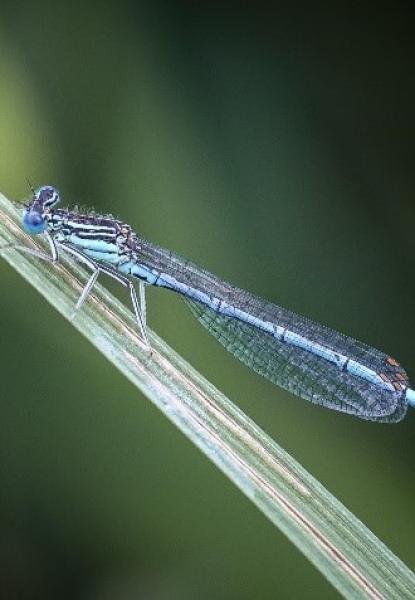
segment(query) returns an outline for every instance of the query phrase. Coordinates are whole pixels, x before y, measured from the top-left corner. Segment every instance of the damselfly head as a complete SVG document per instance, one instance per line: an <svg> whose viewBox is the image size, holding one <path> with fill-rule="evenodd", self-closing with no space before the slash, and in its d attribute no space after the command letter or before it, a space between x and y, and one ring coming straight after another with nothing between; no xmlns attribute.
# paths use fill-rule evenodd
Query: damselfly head
<svg viewBox="0 0 415 600"><path fill-rule="evenodd" d="M60 201L60 196L58 190L51 186L42 186L33 192L33 197L27 208L23 217L23 227L27 233L34 235L43 233L47 227L47 220L46 216L52 207Z"/></svg>

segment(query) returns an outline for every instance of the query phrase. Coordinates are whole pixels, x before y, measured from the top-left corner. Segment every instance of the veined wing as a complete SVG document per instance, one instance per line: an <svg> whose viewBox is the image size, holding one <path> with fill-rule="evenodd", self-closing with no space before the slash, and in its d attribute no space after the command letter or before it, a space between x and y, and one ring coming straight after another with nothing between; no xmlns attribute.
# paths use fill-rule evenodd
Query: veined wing
<svg viewBox="0 0 415 600"><path fill-rule="evenodd" d="M314 403L371 420L392 422L401 420L405 414L407 406L405 391L408 386L408 377L400 365L388 355L365 344L262 299L232 285L174 253L138 238L134 245L137 255L137 262L129 272L140 277L147 276L149 283L175 291L186 297L197 319L231 352L248 366L274 383Z"/></svg>
<svg viewBox="0 0 415 600"><path fill-rule="evenodd" d="M402 391L389 391L361 378L340 370L337 366L318 356L301 348L282 342L267 333L237 319L220 314L198 302L187 300L188 304L197 319L224 347L249 367L272 382L301 397L316 404L332 409L357 416L363 419L381 422L398 422L405 416L407 405Z"/></svg>

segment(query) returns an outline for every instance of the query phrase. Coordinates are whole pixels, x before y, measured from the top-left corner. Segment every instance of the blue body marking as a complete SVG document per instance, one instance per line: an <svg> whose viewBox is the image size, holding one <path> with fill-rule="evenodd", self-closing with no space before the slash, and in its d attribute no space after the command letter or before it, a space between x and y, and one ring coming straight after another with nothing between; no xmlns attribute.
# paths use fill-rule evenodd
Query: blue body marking
<svg viewBox="0 0 415 600"><path fill-rule="evenodd" d="M134 289L127 277L140 280L140 295L144 302L144 283L174 291L185 297L198 321L231 352L251 368L271 381L316 404L357 416L363 419L384 422L397 422L403 418L409 405L415 406L415 391L410 389L407 375L399 363L386 354L235 287L184 259L139 237L128 225L110 216L55 209L59 196L57 190L49 185L36 190L23 218L23 228L31 234L47 233L53 254L57 256L57 246L68 251L95 269L77 304L78 309L88 296L101 270L129 287L138 323L145 339L145 304L140 308Z"/></svg>
<svg viewBox="0 0 415 600"><path fill-rule="evenodd" d="M83 250L88 254L89 252L93 253L110 254L119 254L119 249L115 243L109 243L103 240L99 240L92 238L82 238L75 234L72 234L68 236L67 235L65 241Z"/></svg>

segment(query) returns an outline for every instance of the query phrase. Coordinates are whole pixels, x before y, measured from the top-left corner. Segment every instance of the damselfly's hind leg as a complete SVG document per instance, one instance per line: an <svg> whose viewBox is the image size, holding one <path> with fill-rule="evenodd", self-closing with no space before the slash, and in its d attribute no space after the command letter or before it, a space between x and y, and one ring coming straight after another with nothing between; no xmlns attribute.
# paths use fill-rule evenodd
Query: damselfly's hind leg
<svg viewBox="0 0 415 600"><path fill-rule="evenodd" d="M84 287L82 292L75 306L72 316L73 319L88 297L97 281L99 274L102 273L106 274L125 287L129 289L135 315L139 330L144 341L149 351L151 351L151 347L147 333L146 320L145 284L140 281L139 294L140 301L138 300L135 288L130 280L113 269L99 264L92 260L83 253L71 246L59 244L60 248L73 256L92 270L92 274Z"/></svg>
<svg viewBox="0 0 415 600"><path fill-rule="evenodd" d="M19 251L49 262L54 263L58 262L59 258L57 247L55 242L51 236L47 232L45 235L48 240L51 252L50 255L38 250L33 249L26 246L15 244L11 244L11 243L0 246L0 253L4 250L10 249L14 249Z"/></svg>
<svg viewBox="0 0 415 600"><path fill-rule="evenodd" d="M139 296L140 300L137 298L137 294L134 286L128 278L121 275L113 269L100 265L96 264L95 269L84 288L75 308L75 313L79 310L91 292L97 280L100 273L104 273L125 287L129 289L131 299L137 323L142 337L149 351L152 351L147 332L146 321L146 308L144 283L140 282Z"/></svg>

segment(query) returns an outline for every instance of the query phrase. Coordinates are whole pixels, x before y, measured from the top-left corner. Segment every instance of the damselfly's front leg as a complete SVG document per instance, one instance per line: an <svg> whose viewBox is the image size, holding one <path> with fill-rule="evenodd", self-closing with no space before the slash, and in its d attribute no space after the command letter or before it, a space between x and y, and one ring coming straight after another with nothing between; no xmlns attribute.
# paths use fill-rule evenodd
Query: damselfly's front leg
<svg viewBox="0 0 415 600"><path fill-rule="evenodd" d="M26 246L11 243L0 246L0 253L4 250L10 249L14 249L38 258L49 262L54 263L58 262L59 258L58 250L56 243L52 237L49 233L44 233L48 241L51 252L50 255L38 250L33 249Z"/></svg>
<svg viewBox="0 0 415 600"><path fill-rule="evenodd" d="M70 254L91 269L92 273L83 290L76 304L72 317L78 312L88 297L97 281L99 274L102 273L106 274L125 287L129 289L135 315L138 326L142 337L149 351L152 351L147 332L146 319L145 282L140 281L139 292L140 301L138 300L135 288L131 281L126 277L120 274L115 270L110 267L101 265L88 257L82 252L70 245L58 243L59 247Z"/></svg>

